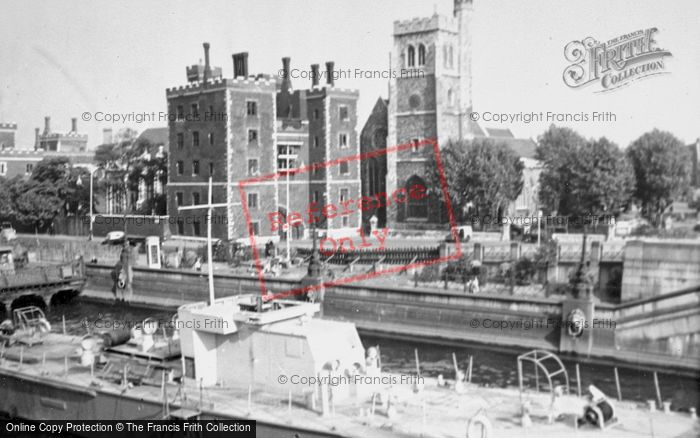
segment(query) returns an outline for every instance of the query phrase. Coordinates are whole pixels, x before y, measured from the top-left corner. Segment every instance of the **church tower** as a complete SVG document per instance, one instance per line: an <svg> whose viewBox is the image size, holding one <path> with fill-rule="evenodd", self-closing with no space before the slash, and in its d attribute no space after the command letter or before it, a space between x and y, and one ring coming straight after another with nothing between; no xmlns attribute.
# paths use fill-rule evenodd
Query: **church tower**
<svg viewBox="0 0 700 438"><path fill-rule="evenodd" d="M392 53L392 64L396 75L391 81L389 91L388 129L387 144L391 146L417 142L426 139L436 139L441 146L452 140L468 139L477 135L478 126L470 121L471 101L471 19L473 13L472 0L454 0L453 16L440 15L436 13L429 17L394 22L394 45ZM419 147L387 156L387 194L399 188L420 184L427 187L425 176L425 164L432 153L431 148ZM410 223L413 228L422 223L430 224L444 223L446 215L440 199L436 197L391 206L387 214L389 223L400 228L402 223Z"/></svg>

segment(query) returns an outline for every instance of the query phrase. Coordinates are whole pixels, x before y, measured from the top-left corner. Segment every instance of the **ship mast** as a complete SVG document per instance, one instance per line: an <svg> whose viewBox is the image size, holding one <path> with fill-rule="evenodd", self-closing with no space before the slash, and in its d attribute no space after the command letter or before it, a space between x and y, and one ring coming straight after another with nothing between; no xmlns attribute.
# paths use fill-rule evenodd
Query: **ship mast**
<svg viewBox="0 0 700 438"><path fill-rule="evenodd" d="M212 237L211 233L212 213L213 208L218 208L227 207L230 205L240 205L240 203L222 203L214 204L213 201L212 178L210 175L208 183L208 202L204 205L194 205L182 207L178 207L178 211L189 210L207 209L207 214L206 218L207 224L207 262L208 274L209 302L213 306L215 298L213 274L213 260Z"/></svg>

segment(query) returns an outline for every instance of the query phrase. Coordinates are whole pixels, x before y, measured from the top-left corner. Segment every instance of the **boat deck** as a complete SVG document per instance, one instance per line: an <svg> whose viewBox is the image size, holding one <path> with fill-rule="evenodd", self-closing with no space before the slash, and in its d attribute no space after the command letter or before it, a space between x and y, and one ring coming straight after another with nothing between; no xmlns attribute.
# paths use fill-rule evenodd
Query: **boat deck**
<svg viewBox="0 0 700 438"><path fill-rule="evenodd" d="M576 427L576 418L582 414L585 400L572 395L565 395L557 400L558 419L549 425L546 418L550 399L548 392L526 394L531 403L532 425L526 428L521 427L521 406L518 388L488 388L465 384L462 392L455 391L454 384L439 387L436 379L425 378L423 390L415 393L412 383L393 385L390 392L395 396L395 414L388 417L385 408L376 402L373 415L371 397L362 397L333 405L329 414L323 415L306 407L305 400L270 394L244 388L199 388L197 383L188 379L185 384L167 383L162 387L160 378L125 387L113 378L103 378L99 366L91 375L91 368L79 365L80 337L49 333L32 346L16 344L0 351L0 375L31 379L51 385L70 386L133 399L163 407L154 418L162 418L179 410L198 412L205 418L248 418L267 423L294 426L346 436L367 437L421 436L426 437L465 437L469 419L482 412L493 425L492 437L528 436L542 438L554 438L604 435L609 438L643 436L668 437L700 437L700 426L686 413L649 412L647 408L632 402L614 402L618 423L604 432L589 425ZM367 393L385 393L389 388L385 386L372 386L361 390ZM168 404L163 403L163 391L167 394Z"/></svg>

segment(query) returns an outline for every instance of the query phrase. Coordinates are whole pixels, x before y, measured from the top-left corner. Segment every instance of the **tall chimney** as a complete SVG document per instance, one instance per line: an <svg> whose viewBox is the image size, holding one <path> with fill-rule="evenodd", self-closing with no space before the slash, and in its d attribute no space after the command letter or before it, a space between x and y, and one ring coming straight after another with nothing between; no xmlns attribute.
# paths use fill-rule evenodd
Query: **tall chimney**
<svg viewBox="0 0 700 438"><path fill-rule="evenodd" d="M50 126L50 118L51 117L47 116L45 118L45 123L44 134L50 134L51 131Z"/></svg>
<svg viewBox="0 0 700 438"><path fill-rule="evenodd" d="M334 62L332 61L328 61L327 63L326 61L327 80L327 84L331 86L335 85L334 84L333 72L334 68Z"/></svg>
<svg viewBox="0 0 700 438"><path fill-rule="evenodd" d="M208 42L204 42L203 44L205 59L205 63L203 81L205 83L209 82L211 75L209 52L210 45Z"/></svg>
<svg viewBox="0 0 700 438"><path fill-rule="evenodd" d="M36 127L35 130L35 144L34 149L37 150L39 149L40 143L40 128Z"/></svg>
<svg viewBox="0 0 700 438"><path fill-rule="evenodd" d="M290 57L283 57L282 59L283 69L282 88L285 92L287 91L291 91L292 87L291 83L290 68Z"/></svg>
<svg viewBox="0 0 700 438"><path fill-rule="evenodd" d="M312 87L315 87L319 85L319 64L312 64L311 66L312 78L311 76L312 82Z"/></svg>
<svg viewBox="0 0 700 438"><path fill-rule="evenodd" d="M240 52L242 53L232 54L233 61L234 73L234 78L241 77L247 78L248 74L248 52Z"/></svg>
<svg viewBox="0 0 700 438"><path fill-rule="evenodd" d="M102 143L105 144L112 144L113 142L112 133L112 129L110 128L104 128L103 131L103 139Z"/></svg>
<svg viewBox="0 0 700 438"><path fill-rule="evenodd" d="M77 133L77 118L72 118L71 121L71 132L76 133Z"/></svg>

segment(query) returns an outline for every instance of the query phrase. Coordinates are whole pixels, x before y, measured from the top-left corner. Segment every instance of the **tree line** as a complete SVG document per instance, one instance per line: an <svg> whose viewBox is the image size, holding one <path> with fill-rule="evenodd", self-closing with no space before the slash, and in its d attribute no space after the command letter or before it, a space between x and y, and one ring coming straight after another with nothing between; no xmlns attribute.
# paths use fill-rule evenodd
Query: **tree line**
<svg viewBox="0 0 700 438"><path fill-rule="evenodd" d="M42 159L33 169L29 177L16 176L10 179L0 177L0 220L9 221L17 227L43 232L51 230L52 225L58 217L85 216L90 214L89 186L91 177L88 169L79 165L73 165L68 157L57 156ZM120 131L114 143L99 145L95 152L94 163L102 170L94 180L93 209L97 209L100 202L98 193L106 193L109 187L113 195L126 197L126 212L138 214L165 214L165 194L157 194L148 198L141 206L136 206L140 181L147 183L147 190L151 190L154 183L158 180L164 187L167 182L167 153L157 154L157 147L147 140L138 138L135 131L127 129Z"/></svg>
<svg viewBox="0 0 700 438"><path fill-rule="evenodd" d="M611 215L616 217L636 205L647 220L654 225L659 226L662 214L673 201L687 197L690 189L691 163L688 148L672 134L655 129L642 135L624 150L605 137L586 139L571 128L552 126L537 139L536 157L542 168L539 179L539 207L545 214L573 217ZM449 142L441 151L441 162L453 207L458 220L465 220L468 215L502 217L511 202L515 201L522 191L524 165L519 156L507 144L488 138L476 138L470 141ZM438 165L434 156L426 164L428 179L433 187L440 187Z"/></svg>

